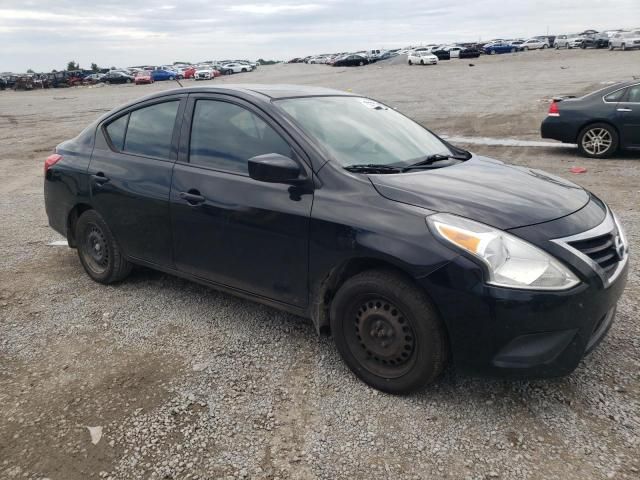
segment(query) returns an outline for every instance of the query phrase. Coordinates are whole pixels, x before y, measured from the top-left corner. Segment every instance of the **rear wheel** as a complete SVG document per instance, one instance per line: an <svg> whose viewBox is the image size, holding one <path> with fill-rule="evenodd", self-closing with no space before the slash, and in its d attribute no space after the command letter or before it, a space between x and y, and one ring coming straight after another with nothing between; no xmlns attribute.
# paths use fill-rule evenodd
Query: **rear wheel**
<svg viewBox="0 0 640 480"><path fill-rule="evenodd" d="M119 246L102 216L94 210L88 210L81 215L76 224L75 235L79 258L85 270L90 277L97 282L105 284L113 283L121 280L128 276L132 268L132 264L125 259Z"/></svg>
<svg viewBox="0 0 640 480"><path fill-rule="evenodd" d="M496 53L496 51L494 50L490 50L490 55L495 55Z"/></svg>
<svg viewBox="0 0 640 480"><path fill-rule="evenodd" d="M447 355L447 347L445 330L434 308L424 292L396 272L384 270L371 270L359 274L346 281L337 293L331 305L331 329L337 348L348 367L361 379L373 387L391 393L399 394L416 390L433 381L443 371Z"/></svg>
<svg viewBox="0 0 640 480"><path fill-rule="evenodd" d="M578 137L578 147L580 152L584 155L593 158L606 158L611 156L618 148L618 135L615 129L611 126L605 123L595 123L584 128L580 133Z"/></svg>
<svg viewBox="0 0 640 480"><path fill-rule="evenodd" d="M424 60L421 60L420 63L422 65L424 65Z"/></svg>
<svg viewBox="0 0 640 480"><path fill-rule="evenodd" d="M364 64L361 60L359 63L359 66L363 66Z"/></svg>
<svg viewBox="0 0 640 480"><path fill-rule="evenodd" d="M525 46L524 48L523 46L523 51L528 51L529 49L529 47Z"/></svg>
<svg viewBox="0 0 640 480"><path fill-rule="evenodd" d="M626 45L627 44L623 43L621 45L621 50L625 51L626 49Z"/></svg>
<svg viewBox="0 0 640 480"><path fill-rule="evenodd" d="M413 65L413 62L410 60L408 60L408 65Z"/></svg>
<svg viewBox="0 0 640 480"><path fill-rule="evenodd" d="M547 44L543 44L542 49L545 49L549 46Z"/></svg>
<svg viewBox="0 0 640 480"><path fill-rule="evenodd" d="M128 83L128 84L132 82L132 80L128 78L127 80L126 78L126 83Z"/></svg>

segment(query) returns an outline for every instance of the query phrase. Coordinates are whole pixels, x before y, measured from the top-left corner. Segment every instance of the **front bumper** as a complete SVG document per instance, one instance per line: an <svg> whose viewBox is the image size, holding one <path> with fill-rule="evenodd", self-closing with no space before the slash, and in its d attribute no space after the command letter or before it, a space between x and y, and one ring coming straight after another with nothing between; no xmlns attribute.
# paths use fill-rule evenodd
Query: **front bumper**
<svg viewBox="0 0 640 480"><path fill-rule="evenodd" d="M529 291L496 287L485 284L482 271L471 259L461 256L420 282L434 301L447 327L454 365L458 370L489 375L527 377L555 377L569 374L576 368L583 357L597 346L607 333L614 319L616 305L626 285L628 262L613 283L604 289L595 278L583 283L568 291L558 292Z"/></svg>

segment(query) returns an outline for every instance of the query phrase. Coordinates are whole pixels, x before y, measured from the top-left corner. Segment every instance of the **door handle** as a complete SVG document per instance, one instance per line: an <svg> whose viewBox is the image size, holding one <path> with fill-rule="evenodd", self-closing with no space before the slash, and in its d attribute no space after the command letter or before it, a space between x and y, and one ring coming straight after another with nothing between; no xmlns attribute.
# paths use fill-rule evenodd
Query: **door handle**
<svg viewBox="0 0 640 480"><path fill-rule="evenodd" d="M91 175L91 179L94 181L97 186L100 186L110 181L111 180L102 173L100 172L97 174Z"/></svg>
<svg viewBox="0 0 640 480"><path fill-rule="evenodd" d="M191 190L187 192L179 192L179 196L192 206L198 205L204 203L206 199L202 196L198 190Z"/></svg>
<svg viewBox="0 0 640 480"><path fill-rule="evenodd" d="M620 112L632 112L633 110L629 108L618 108L617 111Z"/></svg>

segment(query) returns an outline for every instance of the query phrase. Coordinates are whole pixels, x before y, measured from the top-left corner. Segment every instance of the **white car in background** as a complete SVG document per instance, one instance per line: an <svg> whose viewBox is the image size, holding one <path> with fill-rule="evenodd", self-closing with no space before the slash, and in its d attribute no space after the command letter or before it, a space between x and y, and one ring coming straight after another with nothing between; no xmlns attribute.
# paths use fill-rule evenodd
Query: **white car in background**
<svg viewBox="0 0 640 480"><path fill-rule="evenodd" d="M438 63L438 58L434 55L427 51L414 51L408 55L408 64L411 65L415 64L424 65L434 65Z"/></svg>
<svg viewBox="0 0 640 480"><path fill-rule="evenodd" d="M251 67L249 65L233 62L235 63L229 63L222 65L223 68L228 69L233 71L233 73L238 73L251 71Z"/></svg>
<svg viewBox="0 0 640 480"><path fill-rule="evenodd" d="M545 49L549 46L547 42L540 39L534 38L526 40L519 46L523 51L541 49Z"/></svg>
<svg viewBox="0 0 640 480"><path fill-rule="evenodd" d="M209 80L214 79L214 69L211 67L201 67L196 69L194 73L194 78L196 81L201 80Z"/></svg>
<svg viewBox="0 0 640 480"><path fill-rule="evenodd" d="M612 50L618 48L622 50L626 50L636 48L640 48L640 30L630 32L620 32L613 35L609 40L609 49Z"/></svg>
<svg viewBox="0 0 640 480"><path fill-rule="evenodd" d="M554 42L554 47L557 49L564 48L569 49L574 48L581 43L582 37L576 34L568 34L566 35L558 35Z"/></svg>

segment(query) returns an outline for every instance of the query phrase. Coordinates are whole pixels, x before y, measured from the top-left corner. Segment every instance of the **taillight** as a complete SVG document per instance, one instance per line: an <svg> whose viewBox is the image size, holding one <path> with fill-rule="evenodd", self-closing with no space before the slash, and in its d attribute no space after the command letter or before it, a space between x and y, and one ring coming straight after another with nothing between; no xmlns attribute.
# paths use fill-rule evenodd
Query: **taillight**
<svg viewBox="0 0 640 480"><path fill-rule="evenodd" d="M50 168L57 163L63 158L62 155L57 154L53 154L46 158L44 165L44 172L46 176L46 173L49 169Z"/></svg>
<svg viewBox="0 0 640 480"><path fill-rule="evenodd" d="M560 102L554 101L553 100L549 108L548 115L549 116L559 117L560 115L558 104Z"/></svg>

